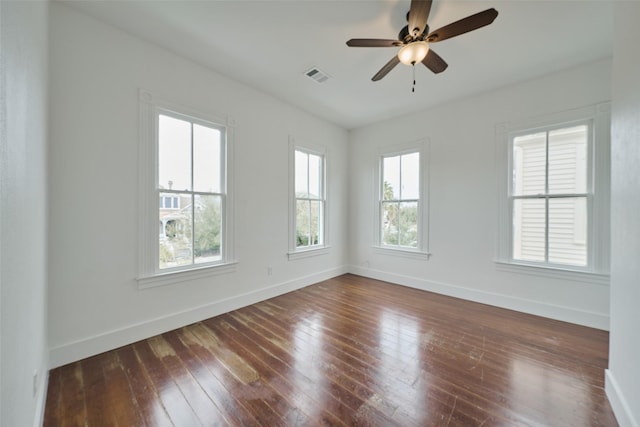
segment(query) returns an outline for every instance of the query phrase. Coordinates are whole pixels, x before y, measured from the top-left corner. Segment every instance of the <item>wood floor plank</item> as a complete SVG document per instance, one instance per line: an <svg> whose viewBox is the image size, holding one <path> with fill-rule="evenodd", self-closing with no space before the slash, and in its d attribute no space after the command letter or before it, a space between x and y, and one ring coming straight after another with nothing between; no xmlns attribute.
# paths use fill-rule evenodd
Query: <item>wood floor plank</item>
<svg viewBox="0 0 640 427"><path fill-rule="evenodd" d="M189 405L200 421L205 426L226 425L228 421L190 372L186 368L183 362L172 345L166 339L166 333L148 340L153 352L161 361L167 371L184 396Z"/></svg>
<svg viewBox="0 0 640 427"><path fill-rule="evenodd" d="M218 377L213 374L211 370L216 368L205 362L198 356L198 351L195 351L184 342L180 337L185 331L175 331L165 334L167 341L171 343L177 354L203 389L221 412L225 420L227 425L250 425L258 422L239 401L232 391Z"/></svg>
<svg viewBox="0 0 640 427"><path fill-rule="evenodd" d="M174 425L194 426L202 426L202 424L171 375L166 369L161 359L152 349L150 341L156 339L155 337L148 340L133 344L133 348L135 352L156 390L161 404L165 409L171 420Z"/></svg>
<svg viewBox="0 0 640 427"><path fill-rule="evenodd" d="M204 327L200 322L177 331L180 339L201 361L223 385L229 395L233 396L245 417L250 419L249 425L267 425L267 423L279 419L262 399L254 397L260 396L262 386L254 381L245 383L241 381L251 379L251 372L233 372L228 364L224 363L222 358L216 356L223 353L220 344Z"/></svg>
<svg viewBox="0 0 640 427"><path fill-rule="evenodd" d="M93 400L86 404L86 423L89 425L118 425L113 415L115 415L107 405L107 400L103 398L107 393L107 386L102 369L102 356L93 356L78 363L80 364L84 391L85 396L99 396L102 398Z"/></svg>
<svg viewBox="0 0 640 427"><path fill-rule="evenodd" d="M272 347L272 352L281 358L289 360L313 384L316 380L312 379L310 373L314 373L317 377L331 379L336 385L350 393L356 398L354 405L359 408L364 402L369 402L368 405L375 404L376 410L386 415L394 413L398 406L388 402L385 395L377 385L370 381L364 370L371 370L374 366L361 367L359 372L356 366L360 359L345 352L334 352L330 343L324 340L322 349L325 357L321 359L314 355L314 348L318 346L313 337L308 335L308 331L299 328L296 343L304 351L297 353L288 353L281 343L280 347ZM283 343L283 337L289 332L282 332L280 336L276 335L271 335L271 331L279 329L272 323L267 329L260 324L267 321L254 312L255 317L260 318L262 322L253 322L245 314L251 309L244 309L236 313L232 313L230 322L235 320L248 327L244 329L255 342L260 342L260 338L265 336L269 340L262 345L269 347L271 343L276 342ZM344 420L349 415L344 413L344 408L337 409ZM341 395L331 395L336 401L342 402ZM345 408L353 415L353 406ZM403 414L397 414L398 418L402 418ZM349 359L345 363L344 359Z"/></svg>
<svg viewBox="0 0 640 427"><path fill-rule="evenodd" d="M140 412L140 416L145 424L150 427L168 427L173 425L163 405L155 387L149 377L145 368L140 361L137 356L132 345L120 348L115 351L120 359L125 371L131 392L131 396L136 402Z"/></svg>
<svg viewBox="0 0 640 427"><path fill-rule="evenodd" d="M130 398L131 392L127 378L117 352L109 352L100 358L106 387L106 392L104 396L105 405L113 416L116 425L134 425L144 427L146 424L141 415L141 411L137 404L136 400Z"/></svg>
<svg viewBox="0 0 640 427"><path fill-rule="evenodd" d="M415 368L411 370L407 368L407 363L412 361L407 359L402 364L398 364L402 359L398 359L397 355L387 356L381 356L383 366L378 369L378 359L370 357L377 352L374 348L368 348L368 352L364 353L359 352L356 356L350 359L348 371L353 372L352 368L358 365L359 361L364 359L368 360L367 366L360 366L369 374L383 379L377 383L384 386L384 391L380 394L388 399L393 398L399 402L405 402L408 395L412 394L412 387L420 374L420 370ZM457 396L445 393L439 393L439 403L449 405ZM348 339L348 336L343 335L339 335L335 339L339 347L342 338ZM450 386L446 382L440 389L445 390ZM347 346L347 352L353 351L354 347ZM402 414L404 407L400 407L399 414ZM385 365L384 360L391 360L391 362ZM458 404L458 413L462 406Z"/></svg>
<svg viewBox="0 0 640 427"><path fill-rule="evenodd" d="M292 366L281 359L290 359L286 348L277 346L266 337L246 328L244 323L237 322L233 317L229 316L216 324L206 321L207 325L217 331L225 340L234 341L244 349L246 357L258 368L267 385L272 389L274 394L281 396L287 403L283 418L288 421L286 425L292 425L291 419L295 425L316 425L328 423L332 425L342 425L340 418L333 413L328 411L329 407L325 401L331 397L303 372L297 370ZM340 404L336 400L333 405ZM317 410L324 407L322 411Z"/></svg>
<svg viewBox="0 0 640 427"><path fill-rule="evenodd" d="M190 427L204 425L237 426L574 426L618 426L604 391L604 372L608 363L608 332L602 331L475 303L347 274L53 370L50 374L44 426L108 426L117 425Z"/></svg>

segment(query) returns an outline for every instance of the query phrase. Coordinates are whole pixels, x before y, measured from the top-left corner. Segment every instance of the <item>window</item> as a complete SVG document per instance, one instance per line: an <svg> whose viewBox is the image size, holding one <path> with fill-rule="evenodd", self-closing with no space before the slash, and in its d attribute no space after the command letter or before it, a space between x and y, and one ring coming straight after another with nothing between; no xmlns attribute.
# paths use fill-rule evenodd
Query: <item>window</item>
<svg viewBox="0 0 640 427"><path fill-rule="evenodd" d="M160 197L160 209L179 209L179 197L170 195L162 194Z"/></svg>
<svg viewBox="0 0 640 427"><path fill-rule="evenodd" d="M378 205L376 210L377 240L380 248L406 252L422 253L428 255L426 251L426 222L423 217L426 212L424 204L426 191L425 157L424 142L381 153L379 158L378 169Z"/></svg>
<svg viewBox="0 0 640 427"><path fill-rule="evenodd" d="M587 240L588 205L591 198L587 186L588 167L587 158L587 150L591 126L587 123L574 126L564 127L516 136L512 138L512 176L510 198L512 209L512 257L515 260L569 265L587 267Z"/></svg>
<svg viewBox="0 0 640 427"><path fill-rule="evenodd" d="M295 153L295 176L296 214L295 218L296 232L296 248L307 248L324 244L323 225L324 219L323 160L322 156L297 149Z"/></svg>
<svg viewBox="0 0 640 427"><path fill-rule="evenodd" d="M222 218L224 206L224 168L221 159L223 155L224 127L199 121L172 113L163 111L158 113L158 153L157 192L166 205L159 207L159 220L165 224L165 233L159 237L159 249L158 268L162 270L191 265L218 262L222 259ZM167 202L171 202L171 211L167 213ZM177 210L179 199L183 207Z"/></svg>
<svg viewBox="0 0 640 427"><path fill-rule="evenodd" d="M595 272L606 271L608 264L608 216L605 212L608 204L608 108L594 107L565 113L534 126L520 125L508 125L503 130L507 140L504 148L507 153L507 183L501 188L506 194L502 208L502 234L499 260L507 263L574 271Z"/></svg>
<svg viewBox="0 0 640 427"><path fill-rule="evenodd" d="M420 180L419 153L414 152L395 156L382 157L381 234L381 245L413 248L418 248L418 215Z"/></svg>
<svg viewBox="0 0 640 427"><path fill-rule="evenodd" d="M326 216L326 194L325 187L326 179L325 150L319 147L311 148L295 145L292 138L290 144L291 160L290 169L292 170L290 186L291 190L290 239L289 257L294 258L301 255L305 256L322 253L327 247Z"/></svg>
<svg viewBox="0 0 640 427"><path fill-rule="evenodd" d="M139 282L146 284L158 276L196 270L201 274L205 268L223 266L231 263L232 250L230 231L230 184L228 177L230 127L219 120L162 102L155 102L151 94L141 92L141 177L140 182L141 204L141 262ZM157 232L151 233L152 223Z"/></svg>

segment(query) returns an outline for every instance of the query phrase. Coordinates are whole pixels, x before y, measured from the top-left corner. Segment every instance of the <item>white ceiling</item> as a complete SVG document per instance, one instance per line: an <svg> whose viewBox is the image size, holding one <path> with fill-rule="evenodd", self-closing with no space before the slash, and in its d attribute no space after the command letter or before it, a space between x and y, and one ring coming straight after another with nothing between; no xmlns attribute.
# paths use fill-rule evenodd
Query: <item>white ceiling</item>
<svg viewBox="0 0 640 427"><path fill-rule="evenodd" d="M412 74L411 67L400 64L379 82L372 82L371 77L397 52L397 48L348 48L345 43L349 38L377 38L394 39L405 23L410 0L331 0L137 1L102 0L98 1L70 1L65 3L225 75L276 97L348 129L359 127L377 121L432 107L462 97L611 56L612 52L613 20L612 2L604 0L506 0L488 1L434 0L428 22L432 30L493 6L500 14L490 26L430 46L450 65L443 73L435 75L423 66L416 66L416 93L411 92ZM312 67L317 67L332 77L326 83L318 84L303 74Z"/></svg>

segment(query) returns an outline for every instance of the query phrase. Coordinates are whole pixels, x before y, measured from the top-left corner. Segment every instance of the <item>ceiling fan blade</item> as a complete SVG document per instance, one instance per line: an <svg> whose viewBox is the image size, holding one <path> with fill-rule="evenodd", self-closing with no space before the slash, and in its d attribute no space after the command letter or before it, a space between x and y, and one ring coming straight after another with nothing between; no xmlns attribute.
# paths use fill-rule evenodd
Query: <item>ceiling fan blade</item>
<svg viewBox="0 0 640 427"><path fill-rule="evenodd" d="M390 72L400 61L397 55L394 55L389 62L382 67L372 78L372 81L376 81L380 80Z"/></svg>
<svg viewBox="0 0 640 427"><path fill-rule="evenodd" d="M427 20L430 12L432 1L430 0L412 0L408 17L408 26L409 34L415 38L421 35L425 29L427 24Z"/></svg>
<svg viewBox="0 0 640 427"><path fill-rule="evenodd" d="M423 60L422 63L434 73L439 73L445 70L449 65L436 53L431 49L430 49L426 56Z"/></svg>
<svg viewBox="0 0 640 427"><path fill-rule="evenodd" d="M463 34L490 24L494 21L498 14L498 12L492 8L467 17L457 21L431 32L427 37L426 40L431 43L437 42Z"/></svg>
<svg viewBox="0 0 640 427"><path fill-rule="evenodd" d="M351 39L346 42L347 46L352 47L392 47L399 46L403 44L400 40L382 39Z"/></svg>

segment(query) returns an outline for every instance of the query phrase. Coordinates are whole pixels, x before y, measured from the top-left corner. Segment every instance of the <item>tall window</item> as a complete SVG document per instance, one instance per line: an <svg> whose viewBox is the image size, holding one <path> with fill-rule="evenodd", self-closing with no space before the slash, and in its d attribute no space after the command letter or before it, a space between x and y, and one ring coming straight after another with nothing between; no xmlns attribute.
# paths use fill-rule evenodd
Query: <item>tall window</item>
<svg viewBox="0 0 640 427"><path fill-rule="evenodd" d="M498 251L497 261L502 267L560 277L572 274L578 279L605 283L609 265L609 163L610 105L606 103L579 109L556 113L537 119L497 125L499 163L506 173L500 181L500 200Z"/></svg>
<svg viewBox="0 0 640 427"><path fill-rule="evenodd" d="M158 265L160 270L192 265L216 262L221 260L223 226L222 221L225 202L224 179L224 127L167 112L158 113L157 143L158 147L157 191L161 204L158 211L159 221L162 226L158 242Z"/></svg>
<svg viewBox="0 0 640 427"><path fill-rule="evenodd" d="M296 147L294 155L294 178L295 200L295 249L300 250L323 246L325 242L324 230L325 210L325 193L324 189L325 183L324 175L325 171L324 160L324 155Z"/></svg>
<svg viewBox="0 0 640 427"><path fill-rule="evenodd" d="M542 130L512 137L512 176L510 197L512 208L512 258L515 260L586 267L588 250L587 235L591 189L587 179L591 174L588 159L588 151L591 128L589 123Z"/></svg>
<svg viewBox="0 0 640 427"><path fill-rule="evenodd" d="M229 170L232 164L233 119L193 111L159 99L149 92L140 91L139 200L140 224L139 267L138 284L141 289L230 271L234 268L233 231L232 175Z"/></svg>
<svg viewBox="0 0 640 427"><path fill-rule="evenodd" d="M380 194L379 198L380 240L381 246L413 249L420 249L420 238L421 184L420 151L389 155L383 155L380 160Z"/></svg>

